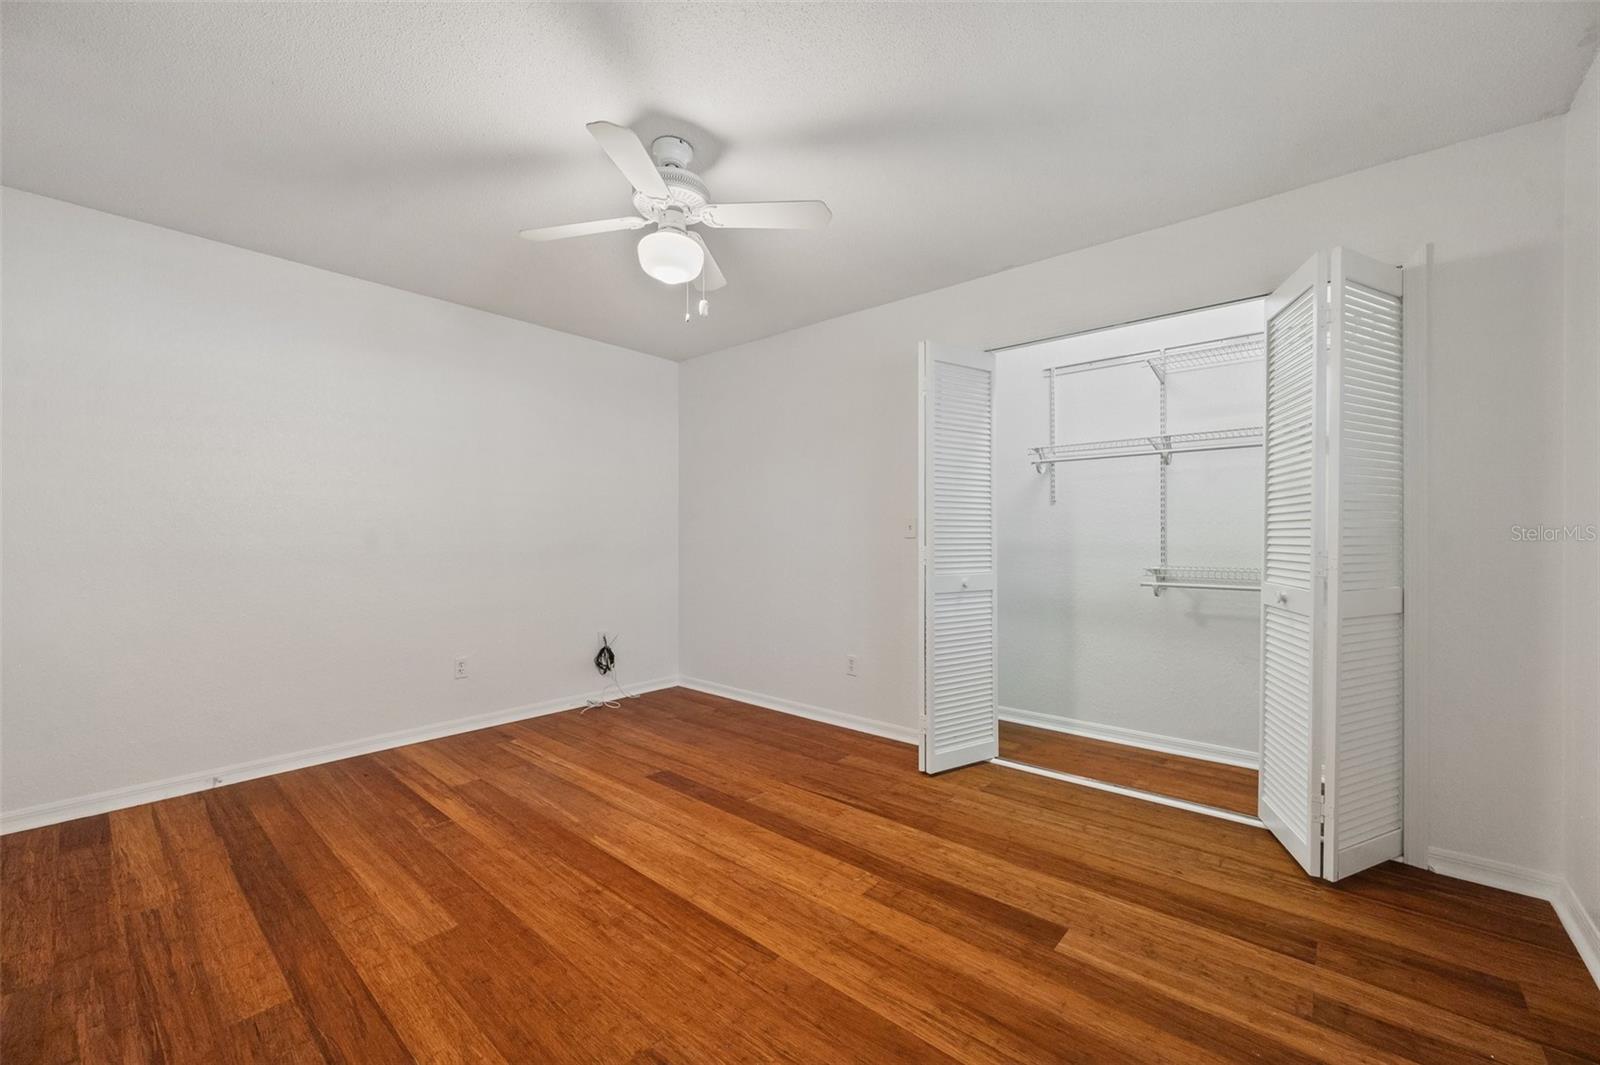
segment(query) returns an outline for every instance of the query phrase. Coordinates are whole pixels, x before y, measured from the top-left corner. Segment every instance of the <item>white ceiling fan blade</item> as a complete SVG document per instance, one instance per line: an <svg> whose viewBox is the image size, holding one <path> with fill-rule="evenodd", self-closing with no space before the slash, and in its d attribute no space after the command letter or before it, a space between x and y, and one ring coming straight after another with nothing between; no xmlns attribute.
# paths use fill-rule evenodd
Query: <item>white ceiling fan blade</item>
<svg viewBox="0 0 1600 1065"><path fill-rule="evenodd" d="M825 203L818 201L789 201L706 205L700 212L699 220L709 226L716 228L767 229L812 229L825 227L831 219L831 212Z"/></svg>
<svg viewBox="0 0 1600 1065"><path fill-rule="evenodd" d="M709 247L704 239L697 232L689 231L688 235L696 241L701 247L705 256L702 271L705 291L713 291L724 287L727 281L715 260Z"/></svg>
<svg viewBox="0 0 1600 1065"><path fill-rule="evenodd" d="M630 128L603 121L587 123L587 128L613 162L636 190L649 196L664 199L669 198L670 194L648 151L635 133Z"/></svg>
<svg viewBox="0 0 1600 1065"><path fill-rule="evenodd" d="M526 229L518 233L521 238L535 242L546 242L622 230L634 230L649 224L649 220L637 215L617 218L547 227Z"/></svg>

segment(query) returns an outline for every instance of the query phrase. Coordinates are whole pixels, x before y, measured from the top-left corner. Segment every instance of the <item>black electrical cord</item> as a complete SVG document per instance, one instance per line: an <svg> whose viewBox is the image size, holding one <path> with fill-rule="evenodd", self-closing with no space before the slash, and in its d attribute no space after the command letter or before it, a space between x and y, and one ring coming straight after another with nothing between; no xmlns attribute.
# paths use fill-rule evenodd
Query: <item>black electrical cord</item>
<svg viewBox="0 0 1600 1065"><path fill-rule="evenodd" d="M609 638L602 633L601 638L601 647L593 658L593 663L599 674L610 678L610 686L616 688L618 698L610 698L605 694L598 695L587 700L584 710L602 708L620 709L621 704L617 699L633 698L633 694L622 687L614 674L616 663L616 655L609 643Z"/></svg>
<svg viewBox="0 0 1600 1065"><path fill-rule="evenodd" d="M601 675L608 675L615 668L615 652L610 648L607 637L602 637L602 645L592 661Z"/></svg>

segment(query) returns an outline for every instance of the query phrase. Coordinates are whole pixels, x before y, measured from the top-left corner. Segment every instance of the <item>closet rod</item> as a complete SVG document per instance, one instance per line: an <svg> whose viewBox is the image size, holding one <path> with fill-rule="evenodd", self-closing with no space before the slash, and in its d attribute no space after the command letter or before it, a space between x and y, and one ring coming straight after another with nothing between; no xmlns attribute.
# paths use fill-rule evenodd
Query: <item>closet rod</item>
<svg viewBox="0 0 1600 1065"><path fill-rule="evenodd" d="M1260 593L1260 585L1250 585L1219 583L1208 583L1177 581L1144 580L1139 583L1141 587L1150 588L1158 590L1167 589L1189 589L1231 591L1248 591Z"/></svg>

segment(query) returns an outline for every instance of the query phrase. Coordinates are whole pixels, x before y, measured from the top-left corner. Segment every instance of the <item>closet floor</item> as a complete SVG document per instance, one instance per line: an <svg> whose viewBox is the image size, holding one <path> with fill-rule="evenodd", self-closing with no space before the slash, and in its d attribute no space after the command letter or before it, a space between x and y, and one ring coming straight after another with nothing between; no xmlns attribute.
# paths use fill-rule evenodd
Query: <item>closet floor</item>
<svg viewBox="0 0 1600 1065"><path fill-rule="evenodd" d="M1258 774L1255 770L1082 737L1004 721L1000 726L1000 757L1048 770L1076 775L1120 786L1251 816L1257 815Z"/></svg>
<svg viewBox="0 0 1600 1065"><path fill-rule="evenodd" d="M1265 830L984 764L925 777L910 746L678 688L649 694L613 710L555 713L3 837L0 1057L6 1064L119 1062L612 1065L983 1063L1346 1065L1588 1062L1600 1059L1600 995L1549 903L1390 864L1333 885L1308 879Z"/></svg>

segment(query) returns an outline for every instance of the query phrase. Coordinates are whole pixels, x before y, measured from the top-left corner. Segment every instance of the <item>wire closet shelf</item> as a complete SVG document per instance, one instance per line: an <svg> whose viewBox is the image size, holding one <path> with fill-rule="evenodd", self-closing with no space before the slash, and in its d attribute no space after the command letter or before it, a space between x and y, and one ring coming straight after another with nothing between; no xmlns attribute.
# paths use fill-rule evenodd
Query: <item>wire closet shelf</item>
<svg viewBox="0 0 1600 1065"><path fill-rule="evenodd" d="M1253 426L1193 433L1166 434L1164 420L1159 433L1153 436L1061 444L1055 443L1054 394L1055 381L1062 376L1142 364L1148 367L1164 387L1167 374L1208 369L1264 359L1265 334L1253 333L1162 349L1152 349L1090 361L1048 367L1044 371L1051 394L1051 442L1028 450L1038 472L1057 462L1156 455L1166 464L1174 453L1210 451L1257 447L1263 443L1262 426Z"/></svg>
<svg viewBox="0 0 1600 1065"><path fill-rule="evenodd" d="M1149 455L1159 455L1166 462L1172 454L1260 447L1262 442L1262 427L1256 426L1219 430L1042 446L1030 449L1036 468L1042 472L1044 466L1051 463Z"/></svg>
<svg viewBox="0 0 1600 1065"><path fill-rule="evenodd" d="M1142 587L1152 588L1158 592L1165 588L1260 591L1261 573L1259 569L1239 567L1173 566L1161 567L1146 568L1146 578L1140 582Z"/></svg>
<svg viewBox="0 0 1600 1065"><path fill-rule="evenodd" d="M1199 432L1173 433L1167 432L1167 379L1169 374L1209 369L1265 359L1265 334L1252 333L1161 349L1146 350L1084 362L1047 367L1044 372L1048 394L1050 442L1029 449L1030 460L1038 473L1050 473L1050 503L1056 503L1056 464L1066 462L1154 455L1159 457L1159 565L1147 568L1139 586L1150 588L1158 598L1165 589L1260 591L1262 574L1255 568L1169 565L1167 559L1167 468L1174 454L1219 451L1264 446L1263 426L1233 427ZM1151 436L1057 444L1056 382L1066 375L1143 364L1159 382L1159 430Z"/></svg>

